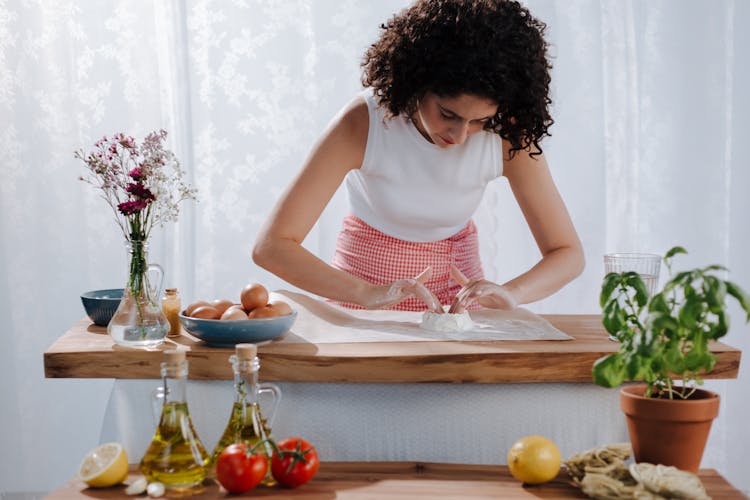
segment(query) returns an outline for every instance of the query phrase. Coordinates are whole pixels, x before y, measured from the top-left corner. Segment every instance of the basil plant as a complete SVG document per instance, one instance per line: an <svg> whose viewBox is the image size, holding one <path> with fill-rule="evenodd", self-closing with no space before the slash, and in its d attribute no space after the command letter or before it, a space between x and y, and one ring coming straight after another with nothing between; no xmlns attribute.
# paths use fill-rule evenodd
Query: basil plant
<svg viewBox="0 0 750 500"><path fill-rule="evenodd" d="M645 382L647 386L645 397L662 397L687 399L702 382L701 374L711 372L717 358L709 351L709 341L722 338L730 330L726 299L730 296L735 299L746 314L745 322L750 321L750 298L738 285L720 278L717 273L727 271L724 266L714 265L672 274L671 263L675 255L688 253L681 247L673 247L665 255L663 260L671 277L661 291L650 298L645 283L636 272L609 273L604 277L600 298L603 326L621 343L618 351L598 359L593 366L593 379L596 384L606 387L615 387L627 380ZM681 384L675 385L672 380L679 380Z"/></svg>

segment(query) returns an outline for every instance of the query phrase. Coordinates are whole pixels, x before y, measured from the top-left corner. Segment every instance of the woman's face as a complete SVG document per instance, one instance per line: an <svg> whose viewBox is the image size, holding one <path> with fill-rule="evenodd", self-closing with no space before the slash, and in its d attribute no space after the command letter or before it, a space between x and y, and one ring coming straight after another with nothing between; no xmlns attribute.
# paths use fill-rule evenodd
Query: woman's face
<svg viewBox="0 0 750 500"><path fill-rule="evenodd" d="M446 148L463 143L471 135L483 129L488 120L497 114L498 103L490 99L470 94L463 94L453 97L440 96L428 91L417 103L417 110L413 118L419 132L429 141L442 148Z"/></svg>

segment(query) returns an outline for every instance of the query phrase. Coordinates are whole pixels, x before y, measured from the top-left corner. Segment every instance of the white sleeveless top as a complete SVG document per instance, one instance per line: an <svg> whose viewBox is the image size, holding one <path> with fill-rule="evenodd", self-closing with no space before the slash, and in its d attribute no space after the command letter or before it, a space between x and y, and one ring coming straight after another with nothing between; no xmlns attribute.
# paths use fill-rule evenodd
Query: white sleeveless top
<svg viewBox="0 0 750 500"><path fill-rule="evenodd" d="M400 116L384 121L384 114L369 89L363 92L369 111L369 129L365 154L361 168L350 171L345 180L352 213L379 231L400 239L415 242L428 242L441 240L452 236L465 227L478 206L488 183L502 174L502 139L495 133L481 131L471 136L462 144L443 149L427 141L408 118Z"/></svg>

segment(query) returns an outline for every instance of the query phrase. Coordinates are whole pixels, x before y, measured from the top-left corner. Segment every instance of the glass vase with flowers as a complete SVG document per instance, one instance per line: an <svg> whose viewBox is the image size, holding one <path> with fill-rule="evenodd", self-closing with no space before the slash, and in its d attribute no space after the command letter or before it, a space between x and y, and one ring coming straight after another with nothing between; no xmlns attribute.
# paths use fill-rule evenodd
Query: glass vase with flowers
<svg viewBox="0 0 750 500"><path fill-rule="evenodd" d="M196 190L184 182L182 169L175 155L165 147L166 130L149 133L139 146L134 138L121 133L103 137L94 144L93 150L86 153L82 150L75 151L75 158L82 160L88 172L79 178L99 189L102 197L114 211L116 221L125 237L129 266L127 281L119 307L108 324L107 330L116 344L133 347L149 347L162 343L169 330L169 324L158 302L163 272L160 266L148 262L148 240L153 228L178 219L180 201L196 198Z"/></svg>

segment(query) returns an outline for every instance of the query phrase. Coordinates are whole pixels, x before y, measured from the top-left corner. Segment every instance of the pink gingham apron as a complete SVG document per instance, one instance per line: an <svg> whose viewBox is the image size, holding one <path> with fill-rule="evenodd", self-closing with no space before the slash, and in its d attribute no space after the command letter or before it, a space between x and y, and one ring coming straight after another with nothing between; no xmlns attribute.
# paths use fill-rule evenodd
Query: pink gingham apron
<svg viewBox="0 0 750 500"><path fill-rule="evenodd" d="M451 237L433 242L410 242L387 235L372 227L356 216L350 215L343 220L343 226L338 238L336 250L332 262L333 266L373 284L388 284L400 279L415 277L427 267L432 265L433 271L431 279L425 283L426 287L433 292L442 304L450 304L461 287L450 276L449 267L452 263L470 279L483 279L483 273L479 253L477 230L472 220L463 229ZM422 311L426 309L426 305L419 299L411 297L389 308L397 310ZM363 309L358 304L331 301L343 306L356 309Z"/></svg>

